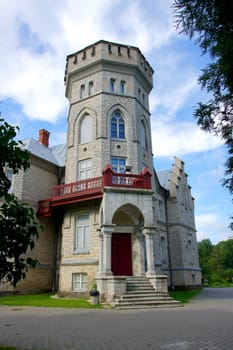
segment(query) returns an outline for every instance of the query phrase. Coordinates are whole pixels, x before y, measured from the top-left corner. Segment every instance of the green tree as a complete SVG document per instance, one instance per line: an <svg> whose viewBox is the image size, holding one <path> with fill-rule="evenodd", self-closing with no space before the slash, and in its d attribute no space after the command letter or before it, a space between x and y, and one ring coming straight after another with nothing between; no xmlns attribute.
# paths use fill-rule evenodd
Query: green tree
<svg viewBox="0 0 233 350"><path fill-rule="evenodd" d="M30 167L29 160L29 153L21 148L23 142L15 140L16 135L19 128L10 125L2 119L0 119L0 203L1 201L0 210L0 282L9 282L16 286L17 282L23 278L25 278L28 267L35 267L38 261L28 256L28 251L33 249L34 245L39 233L39 226L35 218L33 209L28 204L19 202L14 194L8 194L11 184L6 174L6 167L16 174L21 170L25 170Z"/></svg>
<svg viewBox="0 0 233 350"><path fill-rule="evenodd" d="M199 78L199 82L202 88L206 88L211 97L207 103L199 102L195 110L194 115L198 124L203 130L215 133L221 137L225 143L228 151L228 158L225 164L225 178L223 181L223 185L228 188L231 194L233 193L233 135L232 131L233 123L233 0L175 0L173 6L176 18L176 24L179 31L188 35L190 39L194 39L196 44L198 44L203 54L209 54L210 62L203 70Z"/></svg>
<svg viewBox="0 0 233 350"><path fill-rule="evenodd" d="M210 240L208 239L204 239L200 242L198 242L198 247L199 261L202 272L203 279L206 280L210 280L211 276L211 273L209 265L209 259L211 255L213 248L213 246Z"/></svg>
<svg viewBox="0 0 233 350"><path fill-rule="evenodd" d="M231 239L228 240L219 242L215 247L215 249L218 249L218 258L219 264L222 269L233 269L233 240Z"/></svg>
<svg viewBox="0 0 233 350"><path fill-rule="evenodd" d="M207 264L210 274L210 281L213 283L219 282L220 283L232 283L233 281L233 240L229 239L229 240L219 242L219 243L214 246L209 257Z"/></svg>

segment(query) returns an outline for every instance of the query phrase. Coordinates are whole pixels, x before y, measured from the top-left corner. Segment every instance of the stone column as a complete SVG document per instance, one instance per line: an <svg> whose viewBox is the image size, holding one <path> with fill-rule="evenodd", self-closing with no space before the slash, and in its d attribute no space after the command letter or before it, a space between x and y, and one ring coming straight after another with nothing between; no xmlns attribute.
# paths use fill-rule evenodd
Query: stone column
<svg viewBox="0 0 233 350"><path fill-rule="evenodd" d="M138 232L136 235L139 243L139 247L140 265L140 275L145 275L146 269L146 263L145 246L145 241L144 237L141 232Z"/></svg>
<svg viewBox="0 0 233 350"><path fill-rule="evenodd" d="M146 275L148 276L155 275L155 270L154 251L154 235L156 231L156 227L144 227L143 229L143 233L145 237L146 243L146 250L147 266L147 270Z"/></svg>
<svg viewBox="0 0 233 350"><path fill-rule="evenodd" d="M105 276L108 275L112 275L111 266L111 251L112 249L111 244L112 238L112 234L114 230L114 225L103 225L101 228L101 232L103 236L103 268L102 266L103 273Z"/></svg>
<svg viewBox="0 0 233 350"><path fill-rule="evenodd" d="M99 234L99 266L98 273L96 274L101 275L103 274L103 235L100 229L97 229L97 231Z"/></svg>

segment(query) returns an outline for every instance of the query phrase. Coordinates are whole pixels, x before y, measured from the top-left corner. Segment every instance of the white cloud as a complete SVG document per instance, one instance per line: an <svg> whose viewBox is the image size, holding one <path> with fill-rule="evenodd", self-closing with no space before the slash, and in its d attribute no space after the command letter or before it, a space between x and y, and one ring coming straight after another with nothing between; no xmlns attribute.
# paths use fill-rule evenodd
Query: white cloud
<svg viewBox="0 0 233 350"><path fill-rule="evenodd" d="M227 225L217 214L213 213L205 213L207 214L196 215L197 236L197 240L200 241L203 239L205 239L209 238L213 244L215 244L220 241L228 239L231 234Z"/></svg>
<svg viewBox="0 0 233 350"><path fill-rule="evenodd" d="M22 110L28 118L56 122L66 106L64 95L63 79L66 55L78 50L93 42L103 39L128 43L139 46L141 50L149 51L155 47L159 47L169 41L174 33L170 22L171 14L170 3L159 0L155 7L153 1L148 1L146 8L143 1L135 0L135 2L119 0L113 2L108 0L59 0L53 5L45 0L33 1L22 0L13 5L9 2L5 2L1 7L0 20L0 29L2 34L0 43L1 63L0 72L1 76L0 89L0 99L11 98L22 106Z"/></svg>
<svg viewBox="0 0 233 350"><path fill-rule="evenodd" d="M152 122L152 135L153 153L157 156L175 156L175 155L179 157L189 153L205 151L213 149L220 146L222 143L219 138L201 131L194 121L193 123L189 122L172 122L168 123L161 121L156 121L156 120Z"/></svg>

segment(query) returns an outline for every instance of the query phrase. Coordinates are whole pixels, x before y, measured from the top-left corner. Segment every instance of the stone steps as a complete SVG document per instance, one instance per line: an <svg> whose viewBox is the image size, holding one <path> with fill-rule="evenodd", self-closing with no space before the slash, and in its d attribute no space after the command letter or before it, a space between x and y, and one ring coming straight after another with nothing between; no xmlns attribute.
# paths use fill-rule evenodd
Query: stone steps
<svg viewBox="0 0 233 350"><path fill-rule="evenodd" d="M117 309L144 309L155 308L170 307L174 307L181 306L181 303L173 299L166 293L156 293L154 289L149 280L145 277L128 277L126 283L126 293L122 294L120 298L115 300L113 306Z"/></svg>

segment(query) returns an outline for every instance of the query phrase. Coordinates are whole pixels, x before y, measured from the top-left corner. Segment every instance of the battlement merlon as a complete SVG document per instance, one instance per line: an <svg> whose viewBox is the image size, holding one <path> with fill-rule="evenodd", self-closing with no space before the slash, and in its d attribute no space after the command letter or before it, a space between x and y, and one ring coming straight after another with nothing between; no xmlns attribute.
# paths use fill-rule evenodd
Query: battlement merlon
<svg viewBox="0 0 233 350"><path fill-rule="evenodd" d="M75 72L75 71L84 69L88 67L92 64L95 64L100 61L109 61L109 63L122 64L120 63L131 65L138 68L141 74L146 78L147 82L151 90L153 86L153 75L154 71L139 49L136 47L101 40L91 45L90 45L83 49L67 56L65 72L64 81L67 86L68 83L69 75Z"/></svg>

